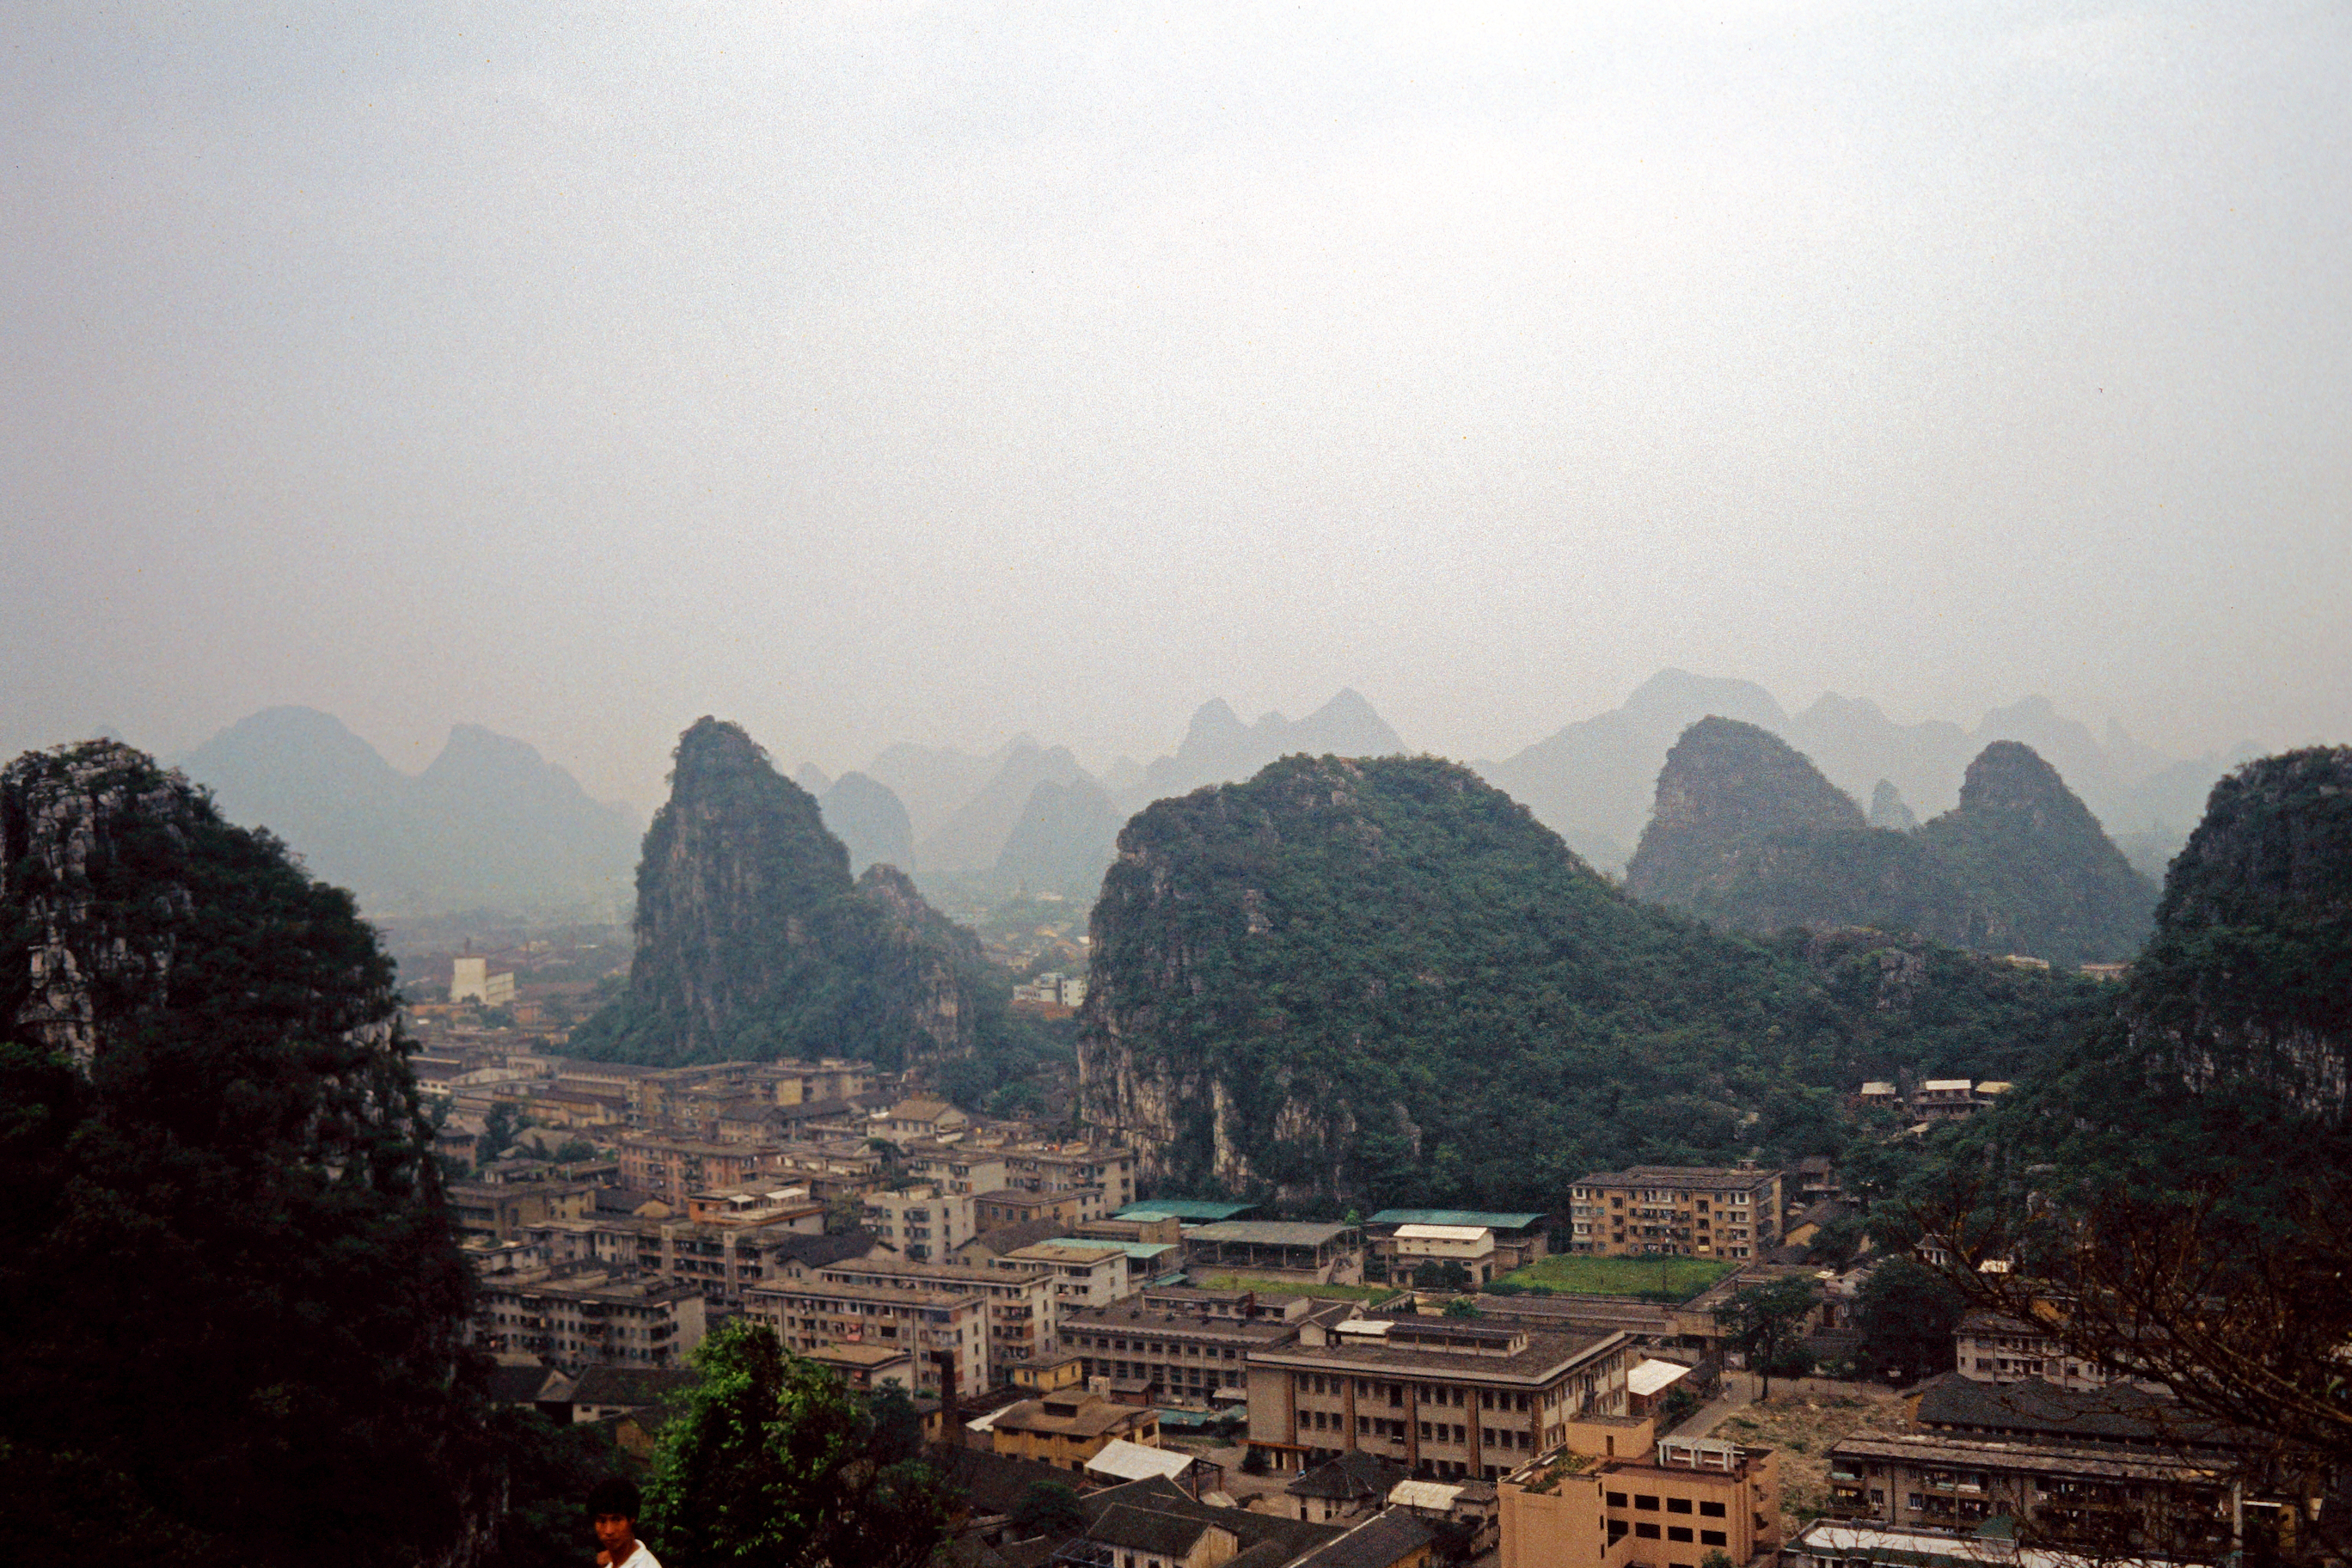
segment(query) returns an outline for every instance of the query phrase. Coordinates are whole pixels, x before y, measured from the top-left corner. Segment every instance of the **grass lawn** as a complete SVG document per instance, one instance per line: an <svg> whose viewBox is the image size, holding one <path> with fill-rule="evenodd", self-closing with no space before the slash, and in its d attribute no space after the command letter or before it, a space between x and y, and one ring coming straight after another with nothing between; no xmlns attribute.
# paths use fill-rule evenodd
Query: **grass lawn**
<svg viewBox="0 0 2352 1568"><path fill-rule="evenodd" d="M1526 1286L1544 1286L1560 1293L1632 1295L1643 1292L1672 1291L1678 1300L1694 1298L1735 1270L1737 1264L1728 1260L1685 1258L1612 1258L1580 1256L1553 1256L1504 1277L1510 1281Z"/></svg>
<svg viewBox="0 0 2352 1568"><path fill-rule="evenodd" d="M1229 1276L1213 1278L1208 1282L1208 1288L1222 1290L1249 1290L1265 1297L1312 1297L1326 1300L1347 1300L1372 1302L1383 1301L1401 1293L1396 1287L1386 1285L1312 1285L1285 1281L1278 1282Z"/></svg>

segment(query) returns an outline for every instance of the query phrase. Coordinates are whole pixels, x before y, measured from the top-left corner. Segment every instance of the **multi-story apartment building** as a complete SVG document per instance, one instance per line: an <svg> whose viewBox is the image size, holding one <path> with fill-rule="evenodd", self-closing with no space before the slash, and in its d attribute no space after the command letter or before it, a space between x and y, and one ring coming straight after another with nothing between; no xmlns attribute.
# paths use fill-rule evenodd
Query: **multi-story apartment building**
<svg viewBox="0 0 2352 1568"><path fill-rule="evenodd" d="M975 1195L975 1223L981 1231L1050 1219L1069 1227L1097 1223L1104 1211L1100 1188L1083 1188L1045 1192L1000 1186L994 1190L983 1190Z"/></svg>
<svg viewBox="0 0 2352 1568"><path fill-rule="evenodd" d="M484 1276L479 1281L475 1325L475 1342L491 1352L530 1352L570 1372L589 1365L677 1366L704 1336L707 1320L703 1296L691 1287L628 1271L587 1267L559 1268Z"/></svg>
<svg viewBox="0 0 2352 1568"><path fill-rule="evenodd" d="M1515 1468L1497 1484L1501 1514L1498 1568L1549 1568L1570 1563L1615 1568L1651 1563L1657 1568L1696 1568L1709 1553L1720 1553L1739 1564L1780 1546L1780 1490L1773 1450L1706 1440L1651 1439L1645 1422L1641 1430L1618 1436L1619 1455L1610 1456L1584 1432L1579 1440Z"/></svg>
<svg viewBox="0 0 2352 1568"><path fill-rule="evenodd" d="M1124 1144L1073 1142L1065 1144L1012 1147L1004 1150L1008 1172L1006 1185L1034 1192L1061 1192L1093 1187L1102 1190L1104 1208L1100 1214L1079 1215L1083 1220L1101 1217L1132 1203L1136 1194L1136 1158L1133 1151Z"/></svg>
<svg viewBox="0 0 2352 1568"><path fill-rule="evenodd" d="M1206 1404L1220 1389L1244 1390L1250 1353L1294 1342L1310 1310L1305 1299L1294 1299L1263 1318L1250 1315L1255 1299L1247 1292L1220 1293L1182 1290L1147 1290L1138 1299L1106 1308L1073 1309L1064 1311L1061 1331L1065 1347L1083 1357L1085 1375L1110 1379L1117 1393L1139 1394L1155 1403Z"/></svg>
<svg viewBox="0 0 2352 1568"><path fill-rule="evenodd" d="M452 1216L461 1243L486 1245L517 1240L532 1226L551 1219L576 1219L593 1211L595 1187L592 1184L552 1181L505 1183L451 1183L446 1189Z"/></svg>
<svg viewBox="0 0 2352 1568"><path fill-rule="evenodd" d="M1782 1221L1784 1174L1781 1171L1639 1165L1624 1171L1592 1173L1571 1186L1571 1251L1602 1256L1667 1255L1739 1259L1764 1257L1779 1241Z"/></svg>
<svg viewBox="0 0 2352 1568"><path fill-rule="evenodd" d="M842 1261L814 1271L814 1282L874 1284L915 1290L949 1290L976 1294L986 1303L983 1351L987 1381L972 1386L985 1388L1003 1381L1007 1366L1052 1355L1057 1351L1058 1309L1054 1275L1045 1268L991 1268L903 1260L877 1255Z"/></svg>
<svg viewBox="0 0 2352 1568"><path fill-rule="evenodd" d="M1455 1319L1345 1320L1328 1325L1310 1318L1301 1325L1297 1342L1253 1352L1248 1355L1249 1447L1280 1469L1300 1469L1356 1448L1401 1463L1421 1478L1494 1479L1567 1441L1570 1425L1581 1416L1624 1415L1627 1373L1640 1356L1631 1335L1558 1336Z"/></svg>
<svg viewBox="0 0 2352 1568"><path fill-rule="evenodd" d="M975 1234L972 1195L948 1193L928 1184L901 1189L873 1190L863 1196L862 1226L883 1244L917 1262L941 1261Z"/></svg>
<svg viewBox="0 0 2352 1568"><path fill-rule="evenodd" d="M1129 1252L1121 1245L1077 1246L1060 1241L1048 1241L1016 1249L999 1258L989 1258L982 1266L1003 1269L1046 1268L1053 1274L1059 1314L1066 1318L1072 1308L1108 1307L1131 1294Z"/></svg>
<svg viewBox="0 0 2352 1568"><path fill-rule="evenodd" d="M987 1194L1005 1185L1006 1164L1001 1151L968 1148L961 1145L918 1142L908 1144L901 1152L901 1169L908 1178L935 1185L942 1192L967 1196Z"/></svg>
<svg viewBox="0 0 2352 1568"><path fill-rule="evenodd" d="M710 1140L661 1132L636 1131L621 1138L618 1154L624 1185L650 1193L682 1212L693 1191L736 1186L766 1178L789 1174L782 1145L771 1143L722 1143Z"/></svg>
<svg viewBox="0 0 2352 1568"><path fill-rule="evenodd" d="M827 1270L819 1277L803 1282L764 1285L745 1293L745 1314L772 1329L787 1349L802 1353L844 1344L876 1344L908 1354L917 1391L932 1397L967 1397L990 1386L988 1349L989 1301L975 1289L911 1289L887 1283L831 1277Z"/></svg>
<svg viewBox="0 0 2352 1568"><path fill-rule="evenodd" d="M2095 1444L1965 1438L1935 1432L1849 1436L1830 1450L1831 1514L1846 1520L1868 1519L1899 1528L1967 1529L1998 1514L2018 1521L2045 1540L2135 1555L2194 1556L2230 1550L2227 1489L2213 1467L2152 1451L2138 1452Z"/></svg>
<svg viewBox="0 0 2352 1568"><path fill-rule="evenodd" d="M715 1306L738 1307L751 1287L803 1277L808 1269L866 1255L876 1243L868 1234L834 1237L808 1234L787 1226L729 1226L608 1215L578 1220L543 1222L527 1228L524 1237L553 1264L598 1264L638 1270L646 1275L691 1286Z"/></svg>

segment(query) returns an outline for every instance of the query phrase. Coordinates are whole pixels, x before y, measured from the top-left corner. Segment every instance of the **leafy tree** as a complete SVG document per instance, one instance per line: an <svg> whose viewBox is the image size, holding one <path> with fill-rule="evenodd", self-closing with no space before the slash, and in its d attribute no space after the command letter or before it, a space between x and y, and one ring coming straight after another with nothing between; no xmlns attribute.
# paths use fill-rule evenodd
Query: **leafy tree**
<svg viewBox="0 0 2352 1568"><path fill-rule="evenodd" d="M1850 1213L1842 1215L1822 1226L1813 1237L1810 1251L1813 1260L1842 1270L1853 1261L1866 1236L1866 1224L1860 1216Z"/></svg>
<svg viewBox="0 0 2352 1568"><path fill-rule="evenodd" d="M725 1561L762 1568L819 1568L852 1563L880 1568L917 1568L946 1537L950 1492L940 1474L921 1457L919 1425L892 1419L847 1390L829 1371L789 1354L766 1326L737 1318L711 1332L692 1358L700 1378L657 1443L646 1500L646 1528L660 1552L686 1563Z"/></svg>
<svg viewBox="0 0 2352 1568"><path fill-rule="evenodd" d="M585 1555L583 1502L591 1490L622 1464L609 1425L558 1425L535 1409L502 1408L490 1414L490 1446L501 1459L507 1482L507 1505L486 1552L485 1568L576 1568Z"/></svg>
<svg viewBox="0 0 2352 1568"><path fill-rule="evenodd" d="M1863 1282L1854 1309L1854 1323L1860 1337L1859 1357L1864 1370L1873 1373L1899 1370L1906 1381L1952 1368L1953 1334L1968 1303L1943 1276L1905 1256L1895 1256L1875 1266Z"/></svg>
<svg viewBox="0 0 2352 1568"><path fill-rule="evenodd" d="M485 1119L485 1131L476 1140L476 1158L478 1165L488 1165L512 1149L518 1141L524 1121L520 1109L511 1101L500 1100L494 1103Z"/></svg>
<svg viewBox="0 0 2352 1568"><path fill-rule="evenodd" d="M1812 1280L1799 1277L1783 1277L1739 1290L1713 1314L1729 1346L1742 1352L1762 1380L1759 1402L1769 1402L1770 1376L1800 1345L1809 1317L1820 1301L1820 1292Z"/></svg>
<svg viewBox="0 0 2352 1568"><path fill-rule="evenodd" d="M1471 1281L1466 1268L1459 1262L1451 1260L1430 1260L1420 1264L1412 1273L1412 1284L1421 1289L1460 1291L1468 1289Z"/></svg>
<svg viewBox="0 0 2352 1568"><path fill-rule="evenodd" d="M572 1137L565 1140L555 1147L551 1156L555 1163L567 1164L591 1161L598 1158L598 1151L594 1142L583 1138Z"/></svg>
<svg viewBox="0 0 2352 1568"><path fill-rule="evenodd" d="M1010 1517L1015 1538L1025 1540L1045 1535L1065 1533L1083 1528L1086 1520L1075 1489L1056 1481L1040 1481L1032 1484L1019 1499Z"/></svg>
<svg viewBox="0 0 2352 1568"><path fill-rule="evenodd" d="M1475 1300L1465 1297L1457 1297L1445 1302L1441 1314L1447 1319L1475 1319L1482 1316L1481 1310Z"/></svg>

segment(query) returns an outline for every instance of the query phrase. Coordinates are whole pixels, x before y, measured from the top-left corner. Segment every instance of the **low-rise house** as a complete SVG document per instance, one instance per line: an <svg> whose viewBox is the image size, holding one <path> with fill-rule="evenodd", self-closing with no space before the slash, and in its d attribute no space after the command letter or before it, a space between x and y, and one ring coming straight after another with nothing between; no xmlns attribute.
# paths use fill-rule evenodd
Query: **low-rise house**
<svg viewBox="0 0 2352 1568"><path fill-rule="evenodd" d="M1549 1253L1549 1215L1538 1212L1504 1212L1433 1209L1392 1208L1377 1212L1363 1222L1368 1255L1368 1273L1373 1278L1391 1278L1391 1266L1396 1255L1395 1237L1400 1227L1412 1224L1483 1227L1494 1235L1496 1275L1529 1266Z"/></svg>
<svg viewBox="0 0 2352 1568"><path fill-rule="evenodd" d="M860 1393L891 1386L911 1394L918 1390L912 1352L902 1346L859 1342L821 1345L800 1352L804 1358L834 1372L846 1386Z"/></svg>
<svg viewBox="0 0 2352 1568"><path fill-rule="evenodd" d="M1345 1527L1316 1524L1237 1508L1221 1508L1197 1500L1167 1479L1155 1477L1087 1493L1078 1500L1086 1525L1054 1552L1062 1563L1127 1565L1130 1558L1137 1568L1291 1568L1348 1535ZM1397 1568L1391 1562L1363 1564L1358 1568Z"/></svg>
<svg viewBox="0 0 2352 1568"><path fill-rule="evenodd" d="M1083 1471L1087 1461L1116 1439L1157 1447L1159 1426L1155 1411L1121 1405L1081 1390L1070 1390L1020 1403L996 1413L990 1424L992 1453L1038 1461L1067 1471Z"/></svg>
<svg viewBox="0 0 2352 1568"><path fill-rule="evenodd" d="M1353 1284L1362 1279L1363 1239L1360 1227L1343 1223L1223 1221L1194 1226L1185 1233L1187 1268L1200 1279L1230 1275L1320 1284Z"/></svg>
<svg viewBox="0 0 2352 1568"><path fill-rule="evenodd" d="M1459 1268L1469 1289L1486 1285L1499 1275L1494 1231L1485 1226L1423 1224L1399 1225L1391 1241L1394 1249L1393 1272L1398 1277L1418 1279L1423 1268Z"/></svg>
<svg viewBox="0 0 2352 1568"><path fill-rule="evenodd" d="M1916 1121L1932 1124L1966 1119L1980 1108L1973 1081L1966 1079L1924 1080L1911 1096L1909 1109Z"/></svg>
<svg viewBox="0 0 2352 1568"><path fill-rule="evenodd" d="M1292 1517L1317 1523L1340 1522L1362 1517L1388 1507L1391 1491L1410 1476L1406 1468L1397 1461L1360 1449L1349 1449L1308 1469L1286 1484L1279 1503Z"/></svg>

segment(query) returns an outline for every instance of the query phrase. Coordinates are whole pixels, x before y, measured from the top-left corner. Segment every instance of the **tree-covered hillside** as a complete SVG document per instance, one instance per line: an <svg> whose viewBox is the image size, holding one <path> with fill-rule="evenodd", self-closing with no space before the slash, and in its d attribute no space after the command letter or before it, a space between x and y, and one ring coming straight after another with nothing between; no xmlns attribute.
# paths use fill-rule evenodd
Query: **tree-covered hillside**
<svg viewBox="0 0 2352 1568"><path fill-rule="evenodd" d="M1970 763L1957 807L1912 832L1866 825L1863 813L1800 752L1759 726L1714 716L1689 726L1670 753L1657 783L1654 812L1628 869L1627 886L1636 896L1684 909L1720 925L1757 931L1861 926L1916 933L1983 952L2028 954L2065 967L2128 958L2146 934L2155 895L2053 768L2021 742L1995 742Z"/></svg>
<svg viewBox="0 0 2352 1568"><path fill-rule="evenodd" d="M636 947L626 995L583 1024L571 1042L574 1054L666 1065L724 1059L851 1055L891 1066L969 1051L982 1016L1001 1005L1002 981L992 981L974 937L929 908L902 870L877 862L853 883L844 845L826 830L814 798L780 773L740 727L705 717L681 735L669 797L648 827L637 875Z"/></svg>
<svg viewBox="0 0 2352 1568"><path fill-rule="evenodd" d="M1836 1146L1825 1097L1897 1070L2008 1078L2027 1069L2100 1007L2086 982L2008 969L1904 936L1741 938L1632 900L1596 874L1520 806L1461 766L1428 759L1297 758L1282 759L1249 782L1157 803L1128 824L1097 907L1081 1059L1084 1106L1096 1120L1131 1129L1148 1142L1147 1167L1163 1184L1549 1208L1582 1170L1639 1160L1712 1161Z"/></svg>
<svg viewBox="0 0 2352 1568"><path fill-rule="evenodd" d="M205 796L130 748L97 743L23 756L0 775L0 1189L5 1191L0 1328L11 1352L8 1397L0 1401L0 1486L11 1552L24 1562L409 1564L441 1561L495 1512L499 1465L481 1450L482 1417L460 1342L471 1289L446 1221L414 1082L394 1031L393 969L345 892L310 880L275 839L226 824Z"/></svg>

